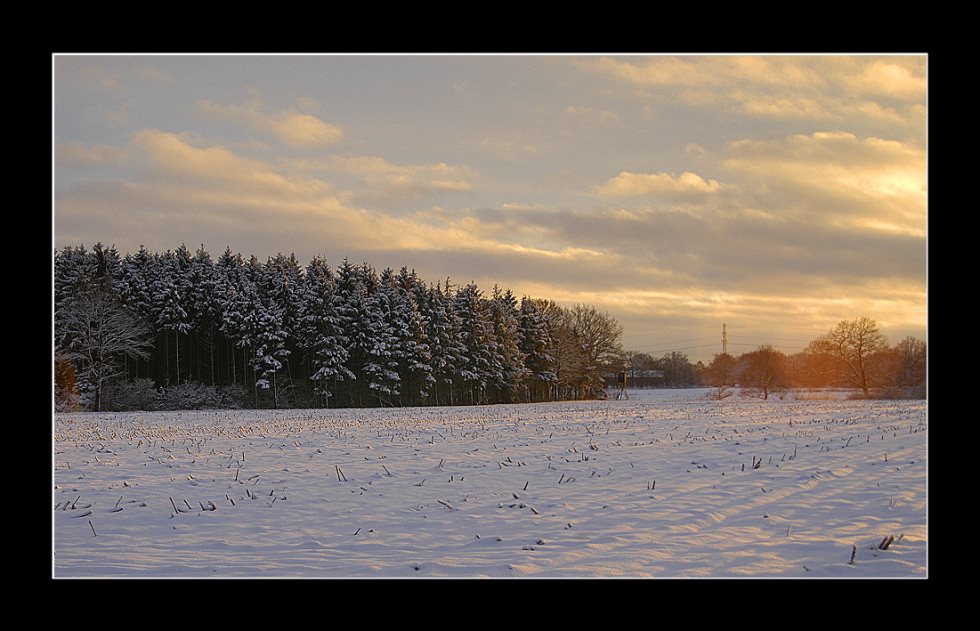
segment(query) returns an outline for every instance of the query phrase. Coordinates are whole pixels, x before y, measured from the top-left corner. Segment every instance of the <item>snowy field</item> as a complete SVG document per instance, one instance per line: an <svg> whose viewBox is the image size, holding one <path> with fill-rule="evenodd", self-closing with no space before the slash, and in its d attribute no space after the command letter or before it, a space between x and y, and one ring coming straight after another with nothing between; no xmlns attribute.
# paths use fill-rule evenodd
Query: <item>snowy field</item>
<svg viewBox="0 0 980 631"><path fill-rule="evenodd" d="M854 401L808 396L804 400L706 399L707 390L631 391L629 400L447 408L58 414L54 420L53 577L925 577L927 573L927 418L925 401Z"/></svg>

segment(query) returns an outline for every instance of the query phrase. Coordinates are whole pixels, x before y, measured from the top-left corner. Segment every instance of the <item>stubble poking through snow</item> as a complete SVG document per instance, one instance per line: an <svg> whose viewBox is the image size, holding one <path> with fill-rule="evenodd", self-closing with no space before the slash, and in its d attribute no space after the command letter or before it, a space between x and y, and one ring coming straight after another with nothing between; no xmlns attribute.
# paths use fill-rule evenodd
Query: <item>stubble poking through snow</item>
<svg viewBox="0 0 980 631"><path fill-rule="evenodd" d="M383 576L875 577L925 577L927 570L927 405L920 401L704 401L702 391L658 391L619 401L454 408L181 412L57 415L55 423L54 576L312 576ZM884 550L878 546L888 536L896 537Z"/></svg>

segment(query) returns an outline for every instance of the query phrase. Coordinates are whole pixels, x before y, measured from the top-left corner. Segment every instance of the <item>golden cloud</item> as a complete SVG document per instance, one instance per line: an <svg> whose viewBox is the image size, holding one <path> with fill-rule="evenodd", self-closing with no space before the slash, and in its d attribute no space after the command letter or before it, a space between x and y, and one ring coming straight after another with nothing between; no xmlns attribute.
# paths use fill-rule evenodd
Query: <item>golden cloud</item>
<svg viewBox="0 0 980 631"><path fill-rule="evenodd" d="M771 203L787 206L819 208L822 215L841 224L925 237L927 172L925 149L915 144L872 137L861 138L849 132L829 131L805 135L795 135L779 141L742 140L731 143L728 147L731 157L723 162L725 169L747 178L745 189L764 192Z"/></svg>
<svg viewBox="0 0 980 631"><path fill-rule="evenodd" d="M877 59L864 65L858 73L846 75L843 79L852 90L867 94L881 95L904 101L921 101L926 92L927 82L924 72L924 64L910 64L907 59L900 57Z"/></svg>
<svg viewBox="0 0 980 631"><path fill-rule="evenodd" d="M273 135L284 145L296 149L303 149L323 147L335 144L344 136L340 127L326 122L310 114L292 110L288 110L273 114L265 112L258 101L252 101L245 105L223 105L204 100L200 100L197 107L199 112L213 119L242 122L259 131ZM310 109L315 103L310 98L302 101L303 108Z"/></svg>
<svg viewBox="0 0 980 631"><path fill-rule="evenodd" d="M924 105L927 86L925 55L893 56L845 56L825 55L759 56L663 56L615 58L605 57L593 60L574 60L574 65L587 71L603 73L649 91L648 96L666 96L694 107L724 107L750 115L766 117L829 120L864 119L870 122L907 125L920 129L924 128L924 118L920 110L906 108L911 105Z"/></svg>
<svg viewBox="0 0 980 631"><path fill-rule="evenodd" d="M585 106L575 106L569 105L563 110L563 114L583 121L587 121L602 125L613 123L619 121L619 117L616 113L609 110Z"/></svg>
<svg viewBox="0 0 980 631"><path fill-rule="evenodd" d="M284 144L293 148L311 148L327 146L339 141L343 134L340 128L325 122L309 114L293 112L284 112L276 116L266 119L265 123L272 132Z"/></svg>
<svg viewBox="0 0 980 631"><path fill-rule="evenodd" d="M61 164L83 167L105 164L124 164L135 167L141 179L125 183L91 181L73 191L62 191L57 213L62 219L85 214L106 217L105 212L93 213L93 208L117 208L116 214L128 216L147 212L154 217L160 208L180 217L187 227L199 222L244 222L253 228L280 231L287 225L296 234L317 233L319 224L332 241L339 238L348 246L381 251L434 249L441 243L452 249L492 249L498 246L484 237L475 237L461 218L453 216L427 223L349 205L350 192L336 190L332 183L296 168L296 162L278 164L242 157L223 145L207 144L189 134L177 134L154 129L141 129L123 148L103 145L87 147L78 142L59 145L57 155ZM422 175L428 177L427 184L439 190L469 190L470 183L452 178L472 171L440 162L428 165L395 165L380 158L338 160L330 164L362 173L382 176L387 184L409 186Z"/></svg>
<svg viewBox="0 0 980 631"><path fill-rule="evenodd" d="M477 172L468 166L447 164L443 162L422 164L396 164L378 156L328 156L320 159L295 159L283 161L284 165L292 169L310 172L345 173L355 176L370 189L360 193L375 196L391 193L401 193L420 194L428 192L468 192L474 188L469 180L478 176Z"/></svg>
<svg viewBox="0 0 980 631"><path fill-rule="evenodd" d="M626 197L656 195L669 195L708 194L718 192L722 186L715 180L706 180L693 172L684 172L679 175L671 173L635 173L624 171L602 185L594 188L592 194L602 197Z"/></svg>
<svg viewBox="0 0 980 631"><path fill-rule="evenodd" d="M171 178L179 177L185 180L209 181L218 184L234 185L236 189L252 193L260 192L275 195L281 195L286 199L299 195L323 195L332 193L332 187L326 182L300 175L285 175L276 171L273 166L260 161L243 158L221 145L196 147L179 135L152 129L144 129L136 133L129 147L134 163L143 164L154 177Z"/></svg>

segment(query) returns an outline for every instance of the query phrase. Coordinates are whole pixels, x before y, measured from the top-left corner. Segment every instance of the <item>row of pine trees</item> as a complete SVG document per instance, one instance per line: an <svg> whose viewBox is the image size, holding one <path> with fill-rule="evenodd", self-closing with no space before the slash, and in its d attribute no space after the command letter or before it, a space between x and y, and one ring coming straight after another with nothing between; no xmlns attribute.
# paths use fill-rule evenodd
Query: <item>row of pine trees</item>
<svg viewBox="0 0 980 631"><path fill-rule="evenodd" d="M597 397L603 393L604 358L618 356L621 327L607 315L583 304L567 309L549 301L520 298L495 286L488 295L473 284L427 283L409 269L377 271L367 263L353 264L346 259L334 270L319 256L303 267L294 256L277 255L261 262L253 255L247 259L227 248L215 261L203 245L193 254L184 246L158 254L144 249L121 257L115 249L98 244L90 250L78 245L54 252L55 349L72 364L85 407L102 410L112 406L103 395L113 383L141 381L162 390L187 384L240 387L247 407L348 407L483 404ZM142 350L131 353L88 348L100 344L75 326L83 295L101 294L132 320L130 334Z"/></svg>

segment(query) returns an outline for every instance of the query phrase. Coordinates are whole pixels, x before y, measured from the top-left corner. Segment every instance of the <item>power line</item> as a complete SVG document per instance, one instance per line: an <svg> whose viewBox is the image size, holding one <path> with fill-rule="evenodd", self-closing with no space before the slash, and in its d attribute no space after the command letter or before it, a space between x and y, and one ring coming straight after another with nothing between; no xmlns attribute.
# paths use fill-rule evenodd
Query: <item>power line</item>
<svg viewBox="0 0 980 631"><path fill-rule="evenodd" d="M646 353L652 355L658 353L664 353L678 351L714 347L718 346L715 344L705 344L692 346L667 348L646 351ZM774 348L792 350L801 350L805 347L779 345L774 345ZM749 343L729 342L729 346L747 346L752 347L759 346L759 344Z"/></svg>
<svg viewBox="0 0 980 631"><path fill-rule="evenodd" d="M809 339L789 338L766 338L759 336L729 336L741 339L754 339L771 340L782 341L805 342L809 342L813 340Z"/></svg>
<svg viewBox="0 0 980 631"><path fill-rule="evenodd" d="M746 343L730 342L729 345L750 346L757 346L760 344L752 343ZM772 345L776 348L799 349L803 349L804 347L793 346L779 345Z"/></svg>
<svg viewBox="0 0 980 631"><path fill-rule="evenodd" d="M692 346L682 347L677 347L661 349L653 350L649 351L648 354L674 351L695 349L700 348L704 348L716 346L716 344L708 344Z"/></svg>
<svg viewBox="0 0 980 631"><path fill-rule="evenodd" d="M810 343L812 339L788 338L767 338L759 336L740 336L727 334L723 326L723 349L726 344L726 337L728 346L756 346L778 342L801 342ZM676 346L668 347L646 351L647 354L654 354L714 347L718 346L716 336L702 336L695 338L690 338L675 341ZM806 347L783 345L772 345L776 348L790 350L802 350ZM696 345L679 346L684 343L701 341L704 340L713 340L713 343ZM761 340L757 342L739 342L731 341L732 339L749 340Z"/></svg>
<svg viewBox="0 0 980 631"><path fill-rule="evenodd" d="M714 336L703 336L696 338L690 338L682 340L676 340L671 344L683 344L688 342L692 342L706 340L714 340L717 338Z"/></svg>

